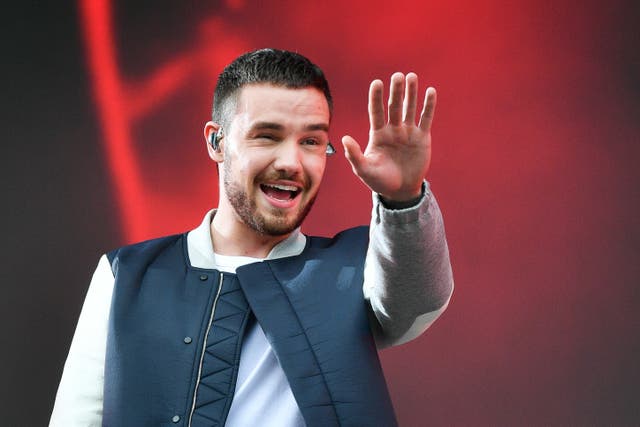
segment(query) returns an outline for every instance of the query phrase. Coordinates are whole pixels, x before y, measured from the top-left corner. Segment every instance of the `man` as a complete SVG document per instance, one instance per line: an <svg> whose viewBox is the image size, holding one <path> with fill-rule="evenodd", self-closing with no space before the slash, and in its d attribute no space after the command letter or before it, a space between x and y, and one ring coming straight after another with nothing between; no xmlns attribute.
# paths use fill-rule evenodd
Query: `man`
<svg viewBox="0 0 640 427"><path fill-rule="evenodd" d="M415 124L418 95L417 75L396 73L391 78L388 119L384 118L383 83L372 81L369 94L370 139L364 154L355 140L347 135L341 141L354 173L374 192L371 226L347 230L331 239L304 236L299 229L317 194L331 146L327 138L333 103L323 71L299 54L267 48L237 57L220 75L214 95L213 120L205 125L204 134L209 155L219 167L220 196L217 210L209 211L199 227L189 232L122 248L103 256L94 275L65 366L50 425L106 425L113 426L182 425L273 426L392 425L396 423L375 349L414 339L432 323L448 304L453 283L441 216L425 178L430 159L430 130L436 99L434 88L427 89L419 123Z"/></svg>

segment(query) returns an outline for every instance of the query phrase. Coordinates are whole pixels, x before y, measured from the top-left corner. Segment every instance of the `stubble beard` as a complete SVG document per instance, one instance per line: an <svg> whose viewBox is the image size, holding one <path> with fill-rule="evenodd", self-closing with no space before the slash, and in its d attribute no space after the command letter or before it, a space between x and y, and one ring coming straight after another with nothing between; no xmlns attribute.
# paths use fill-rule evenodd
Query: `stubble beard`
<svg viewBox="0 0 640 427"><path fill-rule="evenodd" d="M268 218L258 211L255 201L249 198L247 192L231 179L231 167L229 163L230 157L227 157L227 161L223 163L223 171L224 175L223 180L226 197L233 208L244 224L259 233L270 236L282 236L290 233L300 226L310 211L316 198L317 193L301 208L293 220L287 220L286 214L279 215L275 213Z"/></svg>

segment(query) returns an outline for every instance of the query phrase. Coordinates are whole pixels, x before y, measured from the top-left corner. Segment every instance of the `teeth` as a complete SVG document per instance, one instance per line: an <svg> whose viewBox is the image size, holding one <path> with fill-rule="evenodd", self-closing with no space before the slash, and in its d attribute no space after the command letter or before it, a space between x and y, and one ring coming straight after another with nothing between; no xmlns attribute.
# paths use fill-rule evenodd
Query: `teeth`
<svg viewBox="0 0 640 427"><path fill-rule="evenodd" d="M290 186L284 185L275 184L271 185L267 184L267 186L281 190L286 191L290 191L294 192L298 190L298 188L294 186Z"/></svg>

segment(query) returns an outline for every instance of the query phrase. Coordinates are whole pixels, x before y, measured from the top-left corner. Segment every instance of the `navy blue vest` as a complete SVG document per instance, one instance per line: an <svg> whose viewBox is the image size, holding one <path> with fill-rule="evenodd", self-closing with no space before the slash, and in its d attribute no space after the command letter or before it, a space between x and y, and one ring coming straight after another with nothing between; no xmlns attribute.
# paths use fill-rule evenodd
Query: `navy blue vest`
<svg viewBox="0 0 640 427"><path fill-rule="evenodd" d="M311 237L301 255L242 266L233 274L191 267L188 258L186 234L161 238L121 248L108 254L115 277L115 285L110 315L105 370L103 426L202 426L224 425L234 391L242 337L247 324L255 317L263 329L286 376L307 426L395 426L396 422L369 325L369 309L362 295L363 267L368 241L368 227L360 227L342 232L332 239Z"/></svg>

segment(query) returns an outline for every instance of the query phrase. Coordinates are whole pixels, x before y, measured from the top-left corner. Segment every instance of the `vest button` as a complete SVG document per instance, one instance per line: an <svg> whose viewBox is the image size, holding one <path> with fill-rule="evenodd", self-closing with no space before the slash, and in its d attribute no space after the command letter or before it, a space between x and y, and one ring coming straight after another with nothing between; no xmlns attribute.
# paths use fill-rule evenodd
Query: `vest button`
<svg viewBox="0 0 640 427"><path fill-rule="evenodd" d="M172 417L172 422L174 423L178 423L180 420L180 416L176 415Z"/></svg>
<svg viewBox="0 0 640 427"><path fill-rule="evenodd" d="M186 336L183 340L185 344L190 344L192 342L192 338L187 336L187 338Z"/></svg>
<svg viewBox="0 0 640 427"><path fill-rule="evenodd" d="M202 281L206 281L208 279L208 275L205 274L201 274L199 277L200 280Z"/></svg>

